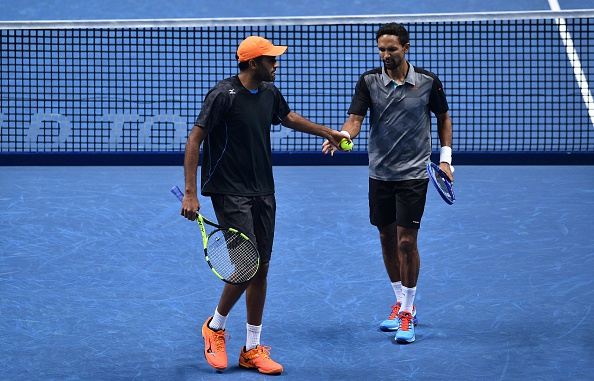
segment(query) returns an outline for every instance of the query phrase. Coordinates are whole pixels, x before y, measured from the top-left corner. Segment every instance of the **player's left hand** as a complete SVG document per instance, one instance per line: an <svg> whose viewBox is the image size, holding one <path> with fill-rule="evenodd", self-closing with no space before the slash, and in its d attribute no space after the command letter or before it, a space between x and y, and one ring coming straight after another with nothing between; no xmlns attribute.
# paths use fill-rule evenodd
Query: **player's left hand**
<svg viewBox="0 0 594 381"><path fill-rule="evenodd" d="M441 162L439 165L439 167L446 175L450 181L453 186L454 183L454 177L453 175L454 171L454 167L451 165L445 162Z"/></svg>

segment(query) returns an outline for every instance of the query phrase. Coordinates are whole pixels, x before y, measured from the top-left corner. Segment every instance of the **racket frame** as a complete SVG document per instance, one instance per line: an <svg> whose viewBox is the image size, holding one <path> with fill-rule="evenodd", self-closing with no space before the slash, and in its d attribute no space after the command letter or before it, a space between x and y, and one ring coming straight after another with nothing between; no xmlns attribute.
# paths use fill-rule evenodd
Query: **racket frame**
<svg viewBox="0 0 594 381"><path fill-rule="evenodd" d="M198 212L197 215L196 221L199 226L202 238L205 259L211 270L218 278L227 283L232 284L242 284L250 281L255 276L259 269L260 265L260 259L258 251L253 242L249 238L248 236L234 228L225 228L208 219ZM254 267L253 273L247 279L240 282L231 281L222 276L213 265L210 259L208 251L208 241L213 235L220 231L227 231L233 234L239 235L243 239L247 241L253 248L257 256L257 263ZM183 194L177 186L175 186L170 190L181 202L183 199ZM208 233L206 232L205 223L216 229Z"/></svg>
<svg viewBox="0 0 594 381"><path fill-rule="evenodd" d="M441 197L447 204L451 205L455 203L456 199L453 189L452 183L444 172L440 169L438 165L432 162L429 162L426 167L427 172L431 181ZM442 188L439 184L439 180L435 177L435 173L439 175L442 179L447 189L447 194Z"/></svg>

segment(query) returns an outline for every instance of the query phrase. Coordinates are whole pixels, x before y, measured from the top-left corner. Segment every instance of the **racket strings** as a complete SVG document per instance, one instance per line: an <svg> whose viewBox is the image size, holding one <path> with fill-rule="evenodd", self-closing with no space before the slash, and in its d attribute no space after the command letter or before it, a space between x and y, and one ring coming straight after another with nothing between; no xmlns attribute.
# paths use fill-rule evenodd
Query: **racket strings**
<svg viewBox="0 0 594 381"><path fill-rule="evenodd" d="M444 180L444 179L439 173L435 173L435 176L439 186L445 192L449 192L449 188Z"/></svg>
<svg viewBox="0 0 594 381"><path fill-rule="evenodd" d="M209 260L211 265L220 276L226 280L233 283L241 283L248 280L254 275L258 268L259 262L259 256L256 249L252 243L244 238L239 234L221 230L217 230L210 235L207 245L207 249Z"/></svg>
<svg viewBox="0 0 594 381"><path fill-rule="evenodd" d="M442 177L440 175L433 167L430 167L431 176L435 181L434 183L443 191L447 191L445 184Z"/></svg>

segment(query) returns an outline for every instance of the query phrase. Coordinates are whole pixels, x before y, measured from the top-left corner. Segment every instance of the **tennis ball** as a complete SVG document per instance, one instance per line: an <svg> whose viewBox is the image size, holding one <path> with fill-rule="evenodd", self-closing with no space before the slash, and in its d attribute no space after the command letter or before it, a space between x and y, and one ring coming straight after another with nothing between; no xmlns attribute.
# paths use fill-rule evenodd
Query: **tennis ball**
<svg viewBox="0 0 594 381"><path fill-rule="evenodd" d="M350 142L345 138L341 140L340 145L340 146L343 150L348 151L352 150L354 144L351 142Z"/></svg>

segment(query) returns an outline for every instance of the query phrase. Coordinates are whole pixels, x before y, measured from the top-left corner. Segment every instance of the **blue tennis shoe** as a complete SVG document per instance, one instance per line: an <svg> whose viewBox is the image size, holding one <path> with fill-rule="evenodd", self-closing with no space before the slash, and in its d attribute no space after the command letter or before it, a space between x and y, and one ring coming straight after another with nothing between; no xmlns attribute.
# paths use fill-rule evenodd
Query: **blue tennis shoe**
<svg viewBox="0 0 594 381"><path fill-rule="evenodd" d="M390 332L397 331L400 326L400 322L398 318L399 310L400 312L401 303L399 302L391 306L392 310L390 316L385 320L381 322L380 327L380 331ZM412 313L413 319L412 323L416 326L418 323L416 308L413 305L413 309Z"/></svg>
<svg viewBox="0 0 594 381"><path fill-rule="evenodd" d="M415 326L413 322L414 318L410 312L406 311L401 311L399 314L397 319L400 321L400 326L396 333L395 338L396 342L402 344L406 344L411 343L415 341Z"/></svg>

